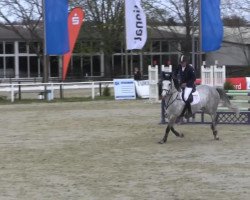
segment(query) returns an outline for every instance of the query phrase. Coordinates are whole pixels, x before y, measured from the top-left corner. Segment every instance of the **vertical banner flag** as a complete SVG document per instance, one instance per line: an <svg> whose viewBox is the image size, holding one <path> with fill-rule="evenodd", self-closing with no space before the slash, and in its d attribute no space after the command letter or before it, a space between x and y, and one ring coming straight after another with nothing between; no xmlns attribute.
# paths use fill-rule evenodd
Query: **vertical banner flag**
<svg viewBox="0 0 250 200"><path fill-rule="evenodd" d="M45 55L61 55L69 51L68 32L67 18L68 16L68 0L44 0L45 30L46 51Z"/></svg>
<svg viewBox="0 0 250 200"><path fill-rule="evenodd" d="M223 24L221 19L220 6L220 0L201 0L201 21L202 41L202 51L206 52L218 50L221 46L221 45L223 38Z"/></svg>
<svg viewBox="0 0 250 200"><path fill-rule="evenodd" d="M76 41L82 25L84 17L84 12L81 7L77 7L73 9L72 10L68 17L68 25L69 37L70 51L63 56L63 74L62 79L65 80L69 63L74 47Z"/></svg>
<svg viewBox="0 0 250 200"><path fill-rule="evenodd" d="M127 50L138 49L142 49L146 42L147 38L147 33L146 16L141 6L141 0L125 0L125 13L126 33L126 40Z"/></svg>

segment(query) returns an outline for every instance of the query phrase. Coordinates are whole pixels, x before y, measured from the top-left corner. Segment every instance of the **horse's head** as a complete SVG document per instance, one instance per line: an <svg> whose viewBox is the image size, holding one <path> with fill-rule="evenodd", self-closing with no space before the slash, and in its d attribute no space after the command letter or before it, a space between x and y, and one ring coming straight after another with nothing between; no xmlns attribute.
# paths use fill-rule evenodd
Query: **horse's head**
<svg viewBox="0 0 250 200"><path fill-rule="evenodd" d="M162 97L167 96L165 95L169 94L172 89L172 73L164 73L162 84Z"/></svg>
<svg viewBox="0 0 250 200"><path fill-rule="evenodd" d="M164 76L162 83L162 97L166 97L164 96L175 93L177 90L178 92L178 80L174 80L172 76L172 73L165 73Z"/></svg>

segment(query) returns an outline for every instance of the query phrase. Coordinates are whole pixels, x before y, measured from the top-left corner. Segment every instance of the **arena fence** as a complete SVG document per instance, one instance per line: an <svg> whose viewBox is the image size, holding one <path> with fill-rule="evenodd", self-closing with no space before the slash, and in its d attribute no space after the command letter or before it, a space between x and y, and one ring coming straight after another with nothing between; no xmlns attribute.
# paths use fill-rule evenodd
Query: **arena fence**
<svg viewBox="0 0 250 200"><path fill-rule="evenodd" d="M45 99L49 101L54 99L55 97L60 98L64 98L66 93L70 93L67 91L71 91L71 95L73 98L76 94L81 97L87 96L93 98L91 99L95 99L96 95L101 95L102 92L105 86L106 87L113 88L113 81L95 81L91 82L78 82L56 83L18 83L4 84L0 84L0 92L1 96L4 96L12 102L14 102L16 98L17 99L21 100L24 96L28 96L29 93L29 98ZM73 91L75 91L75 94L73 94ZM67 95L70 96L70 94Z"/></svg>

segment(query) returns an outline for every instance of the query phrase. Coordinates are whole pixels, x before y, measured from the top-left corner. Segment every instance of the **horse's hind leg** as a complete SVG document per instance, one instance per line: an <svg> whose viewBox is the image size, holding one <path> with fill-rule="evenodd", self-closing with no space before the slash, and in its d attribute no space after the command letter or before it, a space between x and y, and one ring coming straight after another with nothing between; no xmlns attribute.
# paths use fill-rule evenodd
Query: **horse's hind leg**
<svg viewBox="0 0 250 200"><path fill-rule="evenodd" d="M216 125L217 127L217 114L212 114L211 117L212 121L211 128L213 132L213 135L215 140L219 140L217 128Z"/></svg>

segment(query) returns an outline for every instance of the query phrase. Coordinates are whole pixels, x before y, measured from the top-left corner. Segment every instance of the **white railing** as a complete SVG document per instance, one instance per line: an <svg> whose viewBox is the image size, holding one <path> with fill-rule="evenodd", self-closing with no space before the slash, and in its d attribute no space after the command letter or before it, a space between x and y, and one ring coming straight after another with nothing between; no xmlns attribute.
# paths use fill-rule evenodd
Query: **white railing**
<svg viewBox="0 0 250 200"><path fill-rule="evenodd" d="M158 66L153 66L149 65L148 68L149 85L149 99L153 101L158 101L159 97L158 92Z"/></svg>
<svg viewBox="0 0 250 200"><path fill-rule="evenodd" d="M47 96L47 100L51 100L54 98L54 94L55 90L59 90L63 89L63 90L84 89L91 89L91 95L92 99L95 99L95 89L100 87L100 83L102 85L109 85L107 86L113 88L113 81L94 81L92 82L77 82L57 83L18 83L4 84L0 84L0 92L5 92L10 93L10 98L11 102L15 102L15 95L18 93L27 93L32 92L37 93L46 91L50 93L49 99Z"/></svg>
<svg viewBox="0 0 250 200"><path fill-rule="evenodd" d="M224 84L226 79L226 70L225 66L219 66L217 61L215 61L215 65L210 66L206 66L204 61L203 65L201 67L201 84L204 85L208 85L212 86L223 87Z"/></svg>

